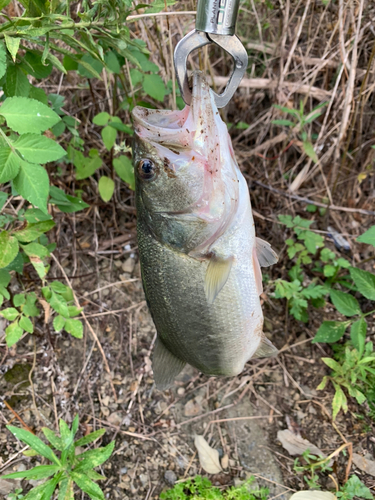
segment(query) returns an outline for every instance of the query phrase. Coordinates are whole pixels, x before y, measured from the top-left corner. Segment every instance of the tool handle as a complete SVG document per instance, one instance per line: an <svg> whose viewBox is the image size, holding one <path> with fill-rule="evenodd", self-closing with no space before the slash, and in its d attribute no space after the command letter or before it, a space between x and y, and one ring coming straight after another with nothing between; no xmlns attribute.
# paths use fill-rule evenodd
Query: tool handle
<svg viewBox="0 0 375 500"><path fill-rule="evenodd" d="M235 28L239 5L239 0L198 0L196 20L196 30L205 32L206 33L222 35L233 35L235 32Z"/></svg>

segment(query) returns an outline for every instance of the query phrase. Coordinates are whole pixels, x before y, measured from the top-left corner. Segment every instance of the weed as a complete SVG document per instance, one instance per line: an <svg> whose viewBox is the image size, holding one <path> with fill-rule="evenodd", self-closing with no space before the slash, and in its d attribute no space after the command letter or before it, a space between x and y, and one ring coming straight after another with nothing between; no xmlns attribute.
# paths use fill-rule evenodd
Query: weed
<svg viewBox="0 0 375 500"><path fill-rule="evenodd" d="M323 473L332 471L332 469L328 464L330 460L322 457L318 457L311 454L308 449L302 454L302 458L305 463L302 463L301 458L296 458L294 462L294 466L293 468L296 473L305 473L303 478L310 490L311 489L320 489L319 478L318 472Z"/></svg>
<svg viewBox="0 0 375 500"><path fill-rule="evenodd" d="M212 486L212 483L206 478L197 475L195 478L177 484L171 489L164 492L160 495L161 500L246 500L267 500L269 491L265 488L253 489L249 488L256 478L253 477L250 478L241 485L236 487L232 487L223 492L219 488Z"/></svg>
<svg viewBox="0 0 375 500"><path fill-rule="evenodd" d="M59 499L65 500L74 499L74 487L77 486L91 498L97 500L104 500L104 494L96 482L106 478L93 470L103 463L111 456L114 446L114 441L102 448L89 449L77 455L78 447L82 447L94 442L106 433L104 429L98 430L76 441L73 441L79 425L78 415L73 420L71 430L61 418L59 422L60 437L48 428L41 429L51 446L47 445L31 432L8 425L8 429L17 439L30 446L31 450L24 453L30 456L40 455L50 461L52 465L41 465L26 471L16 472L2 476L2 478L40 480L53 476L52 478L33 488L24 496L19 496L22 490L18 490L7 499L12 500L21 498L25 500L40 499L50 500L58 487Z"/></svg>

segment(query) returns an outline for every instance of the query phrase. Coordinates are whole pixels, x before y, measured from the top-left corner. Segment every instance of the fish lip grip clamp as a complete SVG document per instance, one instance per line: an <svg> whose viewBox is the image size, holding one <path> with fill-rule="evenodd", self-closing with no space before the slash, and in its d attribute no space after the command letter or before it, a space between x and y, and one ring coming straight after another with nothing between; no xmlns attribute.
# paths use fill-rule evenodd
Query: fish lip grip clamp
<svg viewBox="0 0 375 500"><path fill-rule="evenodd" d="M220 94L213 92L216 105L219 108L226 106L236 90L246 71L248 60L248 56L246 50L239 39L234 33L239 4L239 0L198 0L196 22L195 29L189 33L177 44L174 54L174 62L177 79L183 99L186 104L190 105L192 97L188 82L187 71L187 58L191 52L210 43L214 43L222 48L232 57L234 64L234 68L227 85L224 91Z"/></svg>

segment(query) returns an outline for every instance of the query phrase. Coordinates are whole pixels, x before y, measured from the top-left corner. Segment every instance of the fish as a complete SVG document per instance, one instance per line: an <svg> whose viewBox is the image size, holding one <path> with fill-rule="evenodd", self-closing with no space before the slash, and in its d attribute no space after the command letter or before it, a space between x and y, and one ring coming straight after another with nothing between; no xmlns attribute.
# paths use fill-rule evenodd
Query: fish
<svg viewBox="0 0 375 500"><path fill-rule="evenodd" d="M133 156L137 218L137 235L143 287L147 303L157 331L152 365L156 387L161 390L169 388L187 363L211 376L235 376L241 373L249 359L276 355L278 351L263 333L263 317L260 299L262 284L261 268L277 263L277 255L269 243L256 237L248 186L238 166L226 125L223 121L216 106L213 94L202 72L196 70L192 77L192 103L181 110L159 110L136 106L132 113L135 135L133 146Z"/></svg>

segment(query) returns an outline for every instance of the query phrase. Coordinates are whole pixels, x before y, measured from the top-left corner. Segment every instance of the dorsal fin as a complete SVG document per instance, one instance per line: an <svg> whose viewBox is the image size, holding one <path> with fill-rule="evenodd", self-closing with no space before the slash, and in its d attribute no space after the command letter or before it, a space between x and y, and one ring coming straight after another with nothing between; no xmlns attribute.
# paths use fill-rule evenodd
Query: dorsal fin
<svg viewBox="0 0 375 500"><path fill-rule="evenodd" d="M186 363L172 354L164 345L161 340L157 338L152 360L152 367L154 375L154 378L157 389L162 390L167 389L173 385L175 378L183 369Z"/></svg>
<svg viewBox="0 0 375 500"><path fill-rule="evenodd" d="M210 258L205 277L205 283L204 287L206 296L209 303L212 304L215 300L217 296L225 284L229 276L231 269L233 261L233 257L223 258L214 256Z"/></svg>
<svg viewBox="0 0 375 500"><path fill-rule="evenodd" d="M278 257L275 251L274 251L269 243L257 237L256 238L256 252L259 263L261 267L268 267L278 262Z"/></svg>

